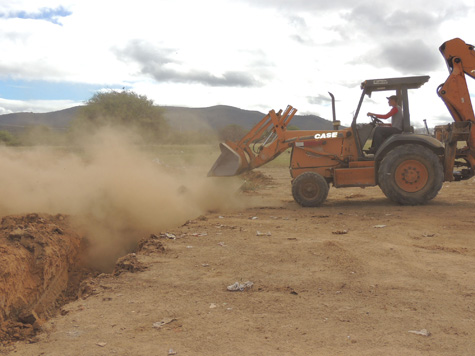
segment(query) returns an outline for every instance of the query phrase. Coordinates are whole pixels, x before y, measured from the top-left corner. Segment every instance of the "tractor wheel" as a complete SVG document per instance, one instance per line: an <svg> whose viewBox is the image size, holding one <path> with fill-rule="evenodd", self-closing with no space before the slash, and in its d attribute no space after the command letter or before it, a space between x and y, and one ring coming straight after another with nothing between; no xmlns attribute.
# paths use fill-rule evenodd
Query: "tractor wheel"
<svg viewBox="0 0 475 356"><path fill-rule="evenodd" d="M328 184L324 177L319 174L311 172L307 172L298 176L292 183L292 193L295 201L299 204L304 207L315 207L321 205L326 199L328 194L329 188Z"/></svg>
<svg viewBox="0 0 475 356"><path fill-rule="evenodd" d="M405 144L397 147L388 153L382 161L378 171L378 176L379 186L387 197L393 201L403 205L416 205L423 204L432 199L437 195L442 186L444 175L442 165L437 155L429 149L420 145L412 144Z"/></svg>

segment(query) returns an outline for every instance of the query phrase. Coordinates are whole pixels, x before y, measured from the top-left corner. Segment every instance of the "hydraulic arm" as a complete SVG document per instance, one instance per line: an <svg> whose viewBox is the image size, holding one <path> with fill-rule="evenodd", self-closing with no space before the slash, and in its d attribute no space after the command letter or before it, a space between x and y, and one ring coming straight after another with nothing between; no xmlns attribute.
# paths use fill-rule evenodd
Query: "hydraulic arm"
<svg viewBox="0 0 475 356"><path fill-rule="evenodd" d="M466 81L465 74L475 79L475 55L474 46L467 44L458 37L444 43L440 48L440 50L447 64L450 74L446 81L438 87L437 92L439 96L444 102L455 122L453 125L449 125L438 129L440 137L445 143L446 147L445 158L445 179L450 181L456 179L466 178L466 176L473 176L475 167L475 130L473 127L475 123L475 116ZM453 171L454 165L459 164L456 159L464 159L467 163L470 171L466 171L459 176L454 176ZM461 149L456 148L459 141L465 141L468 145Z"/></svg>
<svg viewBox="0 0 475 356"><path fill-rule="evenodd" d="M450 74L446 82L439 86L438 91L439 95L447 106L453 118L456 122L463 121L470 121L475 122L475 118L470 96L465 78L465 73L475 79L475 54L474 47L457 38L446 42L439 48L446 61Z"/></svg>
<svg viewBox="0 0 475 356"><path fill-rule="evenodd" d="M237 143L229 141L220 144L221 155L210 170L208 176L233 176L258 167L273 159L289 147L285 142L285 137L284 133L287 126L297 111L294 107L288 106L284 113L272 110L250 131Z"/></svg>
<svg viewBox="0 0 475 356"><path fill-rule="evenodd" d="M207 176L234 176L259 167L272 160L291 147L297 146L304 151L307 158L302 160L303 167L311 164L307 162L309 156L318 157L326 162L331 162L326 164L335 165L340 163L340 155L342 151L342 139L344 135L336 131L324 130L287 130L288 125L298 110L289 105L284 112L272 110L237 143L229 141L220 144L221 154L209 172ZM322 149L322 145L327 145L326 139L337 139L341 139L332 143L337 147L329 153ZM313 149L318 152L308 152ZM328 146L333 145L328 142Z"/></svg>

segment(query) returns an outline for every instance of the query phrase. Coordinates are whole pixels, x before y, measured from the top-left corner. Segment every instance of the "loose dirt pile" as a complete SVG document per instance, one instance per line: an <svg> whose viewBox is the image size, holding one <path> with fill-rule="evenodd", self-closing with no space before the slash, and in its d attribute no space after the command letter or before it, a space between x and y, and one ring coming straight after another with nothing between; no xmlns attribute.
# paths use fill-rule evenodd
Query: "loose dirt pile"
<svg viewBox="0 0 475 356"><path fill-rule="evenodd" d="M44 320L53 315L58 306L76 297L76 293L81 280L88 271L84 267L84 241L82 237L72 230L67 216L59 215L54 216L48 215L30 214L25 216L7 216L2 219L0 229L0 342L4 342L32 337L39 328Z"/></svg>
<svg viewBox="0 0 475 356"><path fill-rule="evenodd" d="M246 172L240 176L244 181L243 185L241 186L241 190L245 192L253 191L263 186L272 184L273 181L271 177L267 175L262 173L261 171L256 171L255 170Z"/></svg>

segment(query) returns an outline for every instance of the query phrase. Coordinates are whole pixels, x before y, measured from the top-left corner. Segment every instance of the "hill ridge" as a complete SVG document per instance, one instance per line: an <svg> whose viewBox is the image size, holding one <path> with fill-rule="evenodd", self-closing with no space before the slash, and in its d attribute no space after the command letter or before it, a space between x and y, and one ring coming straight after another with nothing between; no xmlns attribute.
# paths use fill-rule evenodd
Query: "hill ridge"
<svg viewBox="0 0 475 356"><path fill-rule="evenodd" d="M173 106L160 106L164 111L164 116L172 128L184 131L203 130L217 130L232 124L240 125L245 129L249 130L267 114L254 110L248 110L221 104L208 107L202 107L196 108ZM71 107L71 108L45 113L39 113L25 112L6 114L0 115L0 130L5 130L13 133L18 132L28 127L35 126L46 126L56 130L66 130L71 122L75 117L80 106ZM315 115L296 115L290 124L302 129L328 130L332 129L332 122Z"/></svg>

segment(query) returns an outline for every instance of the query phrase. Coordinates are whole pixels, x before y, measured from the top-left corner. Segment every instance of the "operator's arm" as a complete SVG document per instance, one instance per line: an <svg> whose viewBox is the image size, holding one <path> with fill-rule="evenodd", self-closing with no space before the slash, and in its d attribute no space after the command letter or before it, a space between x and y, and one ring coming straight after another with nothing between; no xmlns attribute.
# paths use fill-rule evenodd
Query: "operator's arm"
<svg viewBox="0 0 475 356"><path fill-rule="evenodd" d="M387 119L391 117L397 113L398 112L398 108L397 107L393 107L387 114L378 114L370 113L370 112L366 115L370 116L374 116L381 119Z"/></svg>

